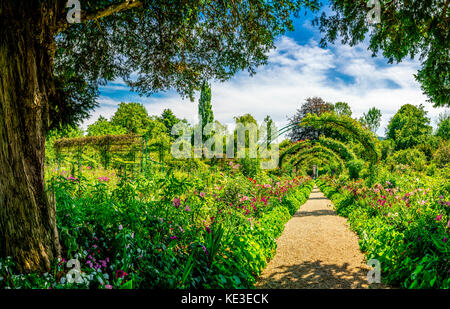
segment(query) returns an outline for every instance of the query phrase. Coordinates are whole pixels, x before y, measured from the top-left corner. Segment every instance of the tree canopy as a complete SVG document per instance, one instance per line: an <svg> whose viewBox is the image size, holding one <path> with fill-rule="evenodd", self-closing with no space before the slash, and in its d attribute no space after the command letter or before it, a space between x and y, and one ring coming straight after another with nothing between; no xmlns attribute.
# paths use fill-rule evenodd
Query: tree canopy
<svg viewBox="0 0 450 309"><path fill-rule="evenodd" d="M334 43L340 37L342 44L349 44L353 46L369 38L369 48L374 56L380 52L392 63L401 61L407 57L418 57L422 63L422 67L416 76L423 90L435 107L442 106L450 106L450 75L449 71L450 55L448 48L450 31L449 26L449 1L437 0L399 2L395 0L391 1L383 1L380 10L380 22L376 24L369 24L366 17L371 9L366 0L349 1L343 0L330 0L331 5L334 15L328 15L324 12L320 18L316 18L315 23L325 35L321 41L321 46L326 46L328 42Z"/></svg>
<svg viewBox="0 0 450 309"><path fill-rule="evenodd" d="M150 120L148 113L144 106L140 103L127 103L121 102L117 110L111 120L111 124L114 126L119 126L125 128L128 134L134 133L140 135L144 134L149 124Z"/></svg>
<svg viewBox="0 0 450 309"><path fill-rule="evenodd" d="M336 102L334 105L334 112L340 116L346 115L348 116L352 116L352 111L348 103L344 102Z"/></svg>
<svg viewBox="0 0 450 309"><path fill-rule="evenodd" d="M375 107L372 107L367 113L363 113L363 117L361 117L360 122L364 125L368 127L372 132L376 134L377 131L380 126L381 117L382 115L380 110Z"/></svg>
<svg viewBox="0 0 450 309"><path fill-rule="evenodd" d="M450 114L441 114L439 118L438 129L437 127L436 135L444 139L450 139Z"/></svg>
<svg viewBox="0 0 450 309"><path fill-rule="evenodd" d="M318 1L287 1L265 2L244 0L236 1L167 1L163 0L153 1L140 0L130 1L81 1L82 9L81 24L68 24L65 19L65 1L53 0L60 4L62 19L56 24L55 73L58 87L59 99L52 102L52 122L63 123L79 120L87 116L88 111L95 106L98 93L98 86L121 77L132 90L144 95L150 95L156 92L174 89L182 95L193 100L194 91L199 90L202 81L213 79L223 81L228 79L240 70L246 70L253 75L257 67L267 63L267 52L274 47L275 38L287 30L293 30L292 18L299 15L302 8L316 10Z"/></svg>
<svg viewBox="0 0 450 309"><path fill-rule="evenodd" d="M409 104L404 104L389 122L387 130L387 137L393 139L395 145L395 149L399 150L413 147L424 141L424 139L432 133L432 128L430 125L430 120L428 117L423 105L417 106L419 107Z"/></svg>
<svg viewBox="0 0 450 309"><path fill-rule="evenodd" d="M332 103L325 102L322 98L318 97L313 97L311 98L307 98L305 101L297 111L295 115L289 119L290 124L297 124L301 122L308 114L315 114L319 116L323 113L333 111L334 107ZM295 141L308 139L310 140L317 139L323 133L319 129L312 127L293 126L295 127L290 131L288 135L291 141Z"/></svg>

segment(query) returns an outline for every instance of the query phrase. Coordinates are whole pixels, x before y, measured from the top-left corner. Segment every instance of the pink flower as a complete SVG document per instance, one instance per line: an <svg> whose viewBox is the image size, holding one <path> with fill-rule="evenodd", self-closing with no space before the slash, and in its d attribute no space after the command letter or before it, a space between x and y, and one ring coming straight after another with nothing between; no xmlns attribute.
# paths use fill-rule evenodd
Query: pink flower
<svg viewBox="0 0 450 309"><path fill-rule="evenodd" d="M204 192L200 192L200 197L204 198L206 195Z"/></svg>
<svg viewBox="0 0 450 309"><path fill-rule="evenodd" d="M447 237L444 237L442 241L445 243L447 241Z"/></svg>
<svg viewBox="0 0 450 309"><path fill-rule="evenodd" d="M105 289L112 289L112 285L105 285Z"/></svg>
<svg viewBox="0 0 450 309"><path fill-rule="evenodd" d="M202 245L202 247L205 253L208 255L208 252L205 246Z"/></svg>
<svg viewBox="0 0 450 309"><path fill-rule="evenodd" d="M173 202L173 206L177 208L179 207L181 203L181 199L179 198L174 198Z"/></svg>
<svg viewBox="0 0 450 309"><path fill-rule="evenodd" d="M186 205L185 210L186 211L188 212L191 211L191 210L188 205Z"/></svg>
<svg viewBox="0 0 450 309"><path fill-rule="evenodd" d="M121 270L117 270L116 274L116 278L122 278L128 275L125 271Z"/></svg>
<svg viewBox="0 0 450 309"><path fill-rule="evenodd" d="M436 221L441 221L442 219L442 215L438 215L437 217L436 215Z"/></svg>
<svg viewBox="0 0 450 309"><path fill-rule="evenodd" d="M120 223L119 228L120 231L121 229L122 231L123 227Z"/></svg>

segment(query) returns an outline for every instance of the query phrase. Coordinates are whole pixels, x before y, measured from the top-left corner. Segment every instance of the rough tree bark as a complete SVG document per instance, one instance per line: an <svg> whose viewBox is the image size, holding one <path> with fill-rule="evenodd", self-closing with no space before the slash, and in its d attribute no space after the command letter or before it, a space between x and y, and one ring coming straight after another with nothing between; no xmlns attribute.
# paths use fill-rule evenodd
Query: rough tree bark
<svg viewBox="0 0 450 309"><path fill-rule="evenodd" d="M0 257L11 256L20 272L41 271L48 271L52 260L59 256L60 248L56 223L56 211L55 204L49 201L44 189L45 134L49 123L49 99L52 95L53 87L53 70L54 38L52 29L56 23L56 1L38 1L2 0L0 4Z"/></svg>

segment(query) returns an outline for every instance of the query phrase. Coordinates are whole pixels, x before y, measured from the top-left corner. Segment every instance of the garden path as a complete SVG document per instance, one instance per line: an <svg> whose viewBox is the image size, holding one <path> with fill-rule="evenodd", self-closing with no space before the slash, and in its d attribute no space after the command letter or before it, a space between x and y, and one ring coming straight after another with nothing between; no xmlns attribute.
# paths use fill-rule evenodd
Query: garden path
<svg viewBox="0 0 450 309"><path fill-rule="evenodd" d="M256 284L256 288L316 289L345 288L368 288L367 274L369 267L365 265L365 258L359 248L357 235L351 231L345 218L338 216L331 206L331 201L325 197L316 186L306 203L296 212L291 220L286 225L284 231L277 241L277 251L275 256L268 264Z"/></svg>

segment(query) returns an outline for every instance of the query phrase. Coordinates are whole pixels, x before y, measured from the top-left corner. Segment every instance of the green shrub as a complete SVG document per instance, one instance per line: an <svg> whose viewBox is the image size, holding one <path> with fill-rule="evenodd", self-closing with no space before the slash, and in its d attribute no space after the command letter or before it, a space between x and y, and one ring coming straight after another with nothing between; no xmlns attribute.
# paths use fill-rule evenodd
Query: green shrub
<svg viewBox="0 0 450 309"><path fill-rule="evenodd" d="M360 176L361 170L363 169L364 165L364 161L363 161L359 159L355 159L355 160L348 161L347 164L346 163L349 173L349 177L352 179L358 179Z"/></svg>
<svg viewBox="0 0 450 309"><path fill-rule="evenodd" d="M397 164L408 165L412 167L417 170L422 170L425 168L426 162L426 157L422 152L417 149L404 149L406 150L401 150L396 152L389 158L389 162L396 165Z"/></svg>

